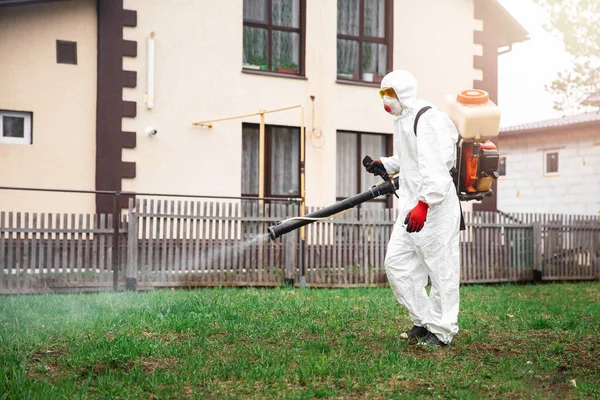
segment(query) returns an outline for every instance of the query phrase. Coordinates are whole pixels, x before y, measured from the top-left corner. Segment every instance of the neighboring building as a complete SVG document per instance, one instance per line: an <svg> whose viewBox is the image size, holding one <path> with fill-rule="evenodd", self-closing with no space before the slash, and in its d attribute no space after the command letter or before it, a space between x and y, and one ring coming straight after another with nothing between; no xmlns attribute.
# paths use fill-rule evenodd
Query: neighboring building
<svg viewBox="0 0 600 400"><path fill-rule="evenodd" d="M570 214L600 214L600 113L588 113L578 115L503 128L497 141L501 157L501 176L498 183L498 209L505 212L563 213Z"/></svg>
<svg viewBox="0 0 600 400"><path fill-rule="evenodd" d="M306 134L305 165L301 166L300 113L298 109L266 115L264 196L287 196L300 192L300 171L305 168L307 206L323 206L368 187L375 179L364 174L360 161L367 152L374 156L392 153L392 119L383 112L377 92L382 75L394 69L412 70L420 84L419 96L443 107L444 96L472 87L488 90L496 102L498 49L527 39L525 31L495 0L373 0L221 0L72 0L68 1L0 0L0 112L5 122L0 143L0 186L133 191L227 196L258 195L258 116L218 122L212 128L194 127L191 123L301 104L305 107ZM112 212L112 197L1 191L0 209L42 212ZM146 101L148 69L154 67L154 105ZM149 63L148 44L152 32L154 36L155 63ZM144 133L151 127L158 133L152 137Z"/></svg>

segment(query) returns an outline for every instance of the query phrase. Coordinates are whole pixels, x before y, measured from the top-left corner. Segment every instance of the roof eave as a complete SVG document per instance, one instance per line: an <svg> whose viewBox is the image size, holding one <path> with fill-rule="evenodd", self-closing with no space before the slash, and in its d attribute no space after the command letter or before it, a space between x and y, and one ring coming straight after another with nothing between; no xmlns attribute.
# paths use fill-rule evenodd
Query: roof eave
<svg viewBox="0 0 600 400"><path fill-rule="evenodd" d="M526 134L547 133L563 133L564 131L576 129L580 130L587 129L600 128L600 119L595 121L590 121L565 125L551 126L537 127L506 131L501 130L498 136L500 138L506 137L521 136Z"/></svg>
<svg viewBox="0 0 600 400"><path fill-rule="evenodd" d="M499 47L511 46L513 44L530 40L528 31L500 4L498 0L478 0L485 6L489 7L491 14L498 17L497 23L501 25L502 29L499 30L498 41Z"/></svg>

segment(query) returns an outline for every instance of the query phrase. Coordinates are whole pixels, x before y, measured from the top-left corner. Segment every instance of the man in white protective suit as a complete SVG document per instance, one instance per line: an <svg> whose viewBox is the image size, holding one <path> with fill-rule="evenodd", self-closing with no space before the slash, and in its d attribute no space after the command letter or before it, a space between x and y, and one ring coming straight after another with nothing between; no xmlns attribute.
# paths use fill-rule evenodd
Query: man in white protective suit
<svg viewBox="0 0 600 400"><path fill-rule="evenodd" d="M449 117L428 103L417 99L417 81L408 71L396 70L386 75L382 80L380 94L383 100L385 111L396 117L394 128L394 142L397 155L390 157L383 157L366 164L366 170L372 173L378 168L384 168L389 173L399 172L399 216L395 224L388 246L385 262L386 273L393 292L399 303L407 308L413 327L399 336L404 339L415 339L425 345L442 345L449 344L458 331L457 319L459 308L459 231L461 214L459 202L454 184L449 171L454 167L458 132ZM429 297L426 290L429 276L431 283Z"/></svg>

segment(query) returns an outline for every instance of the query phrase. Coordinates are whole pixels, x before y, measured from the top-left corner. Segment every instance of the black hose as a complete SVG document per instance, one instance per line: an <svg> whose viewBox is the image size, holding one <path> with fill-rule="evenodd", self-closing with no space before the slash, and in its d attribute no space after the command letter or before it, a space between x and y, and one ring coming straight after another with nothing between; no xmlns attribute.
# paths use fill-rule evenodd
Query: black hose
<svg viewBox="0 0 600 400"><path fill-rule="evenodd" d="M352 196L334 204L304 216L303 218L326 218L333 215L356 206L379 196L395 193L398 183L398 177L394 178L359 194ZM316 221L308 219L288 219L279 222L275 225L268 227L267 229L270 239L274 240L284 234Z"/></svg>

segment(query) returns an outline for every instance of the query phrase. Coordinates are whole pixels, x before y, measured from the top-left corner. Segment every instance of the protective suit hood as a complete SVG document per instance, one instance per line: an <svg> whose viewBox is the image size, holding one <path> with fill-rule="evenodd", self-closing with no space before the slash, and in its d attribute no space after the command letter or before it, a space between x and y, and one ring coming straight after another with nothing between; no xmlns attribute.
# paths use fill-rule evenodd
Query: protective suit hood
<svg viewBox="0 0 600 400"><path fill-rule="evenodd" d="M417 105L417 82L413 75L407 71L403 70L397 70L391 72L384 76L381 83L381 88L393 88L397 95L398 99L404 110L399 117L402 118L413 112Z"/></svg>

